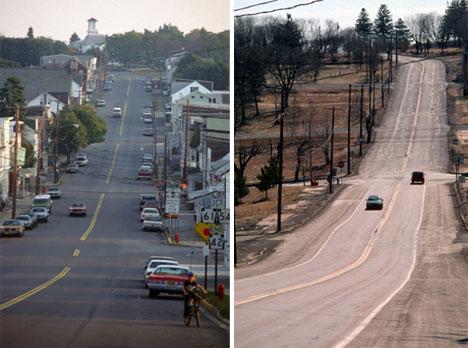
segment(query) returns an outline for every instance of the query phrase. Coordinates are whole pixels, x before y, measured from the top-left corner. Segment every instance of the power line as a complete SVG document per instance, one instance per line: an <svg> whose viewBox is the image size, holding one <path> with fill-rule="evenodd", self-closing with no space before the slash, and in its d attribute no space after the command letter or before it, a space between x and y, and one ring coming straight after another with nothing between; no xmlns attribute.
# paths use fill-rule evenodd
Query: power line
<svg viewBox="0 0 468 348"><path fill-rule="evenodd" d="M302 3L287 7L272 9L274 10L269 10L252 13L239 15L235 15L235 18L239 18L249 16L253 16L258 15L271 13L279 11L294 9L298 7L310 5L315 3L323 1L324 0L314 0L306 3Z"/></svg>
<svg viewBox="0 0 468 348"><path fill-rule="evenodd" d="M270 3L272 3L280 0L269 0L271 1L267 1L251 5L236 9L233 10L235 11L239 11L247 9L258 6L264 5Z"/></svg>

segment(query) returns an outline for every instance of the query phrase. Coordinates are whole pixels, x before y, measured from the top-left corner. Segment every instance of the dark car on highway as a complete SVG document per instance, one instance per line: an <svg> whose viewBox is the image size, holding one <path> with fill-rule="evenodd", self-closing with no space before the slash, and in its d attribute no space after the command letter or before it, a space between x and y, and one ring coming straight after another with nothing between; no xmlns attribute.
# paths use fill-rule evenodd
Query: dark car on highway
<svg viewBox="0 0 468 348"><path fill-rule="evenodd" d="M380 210L383 209L383 199L381 196L375 195L370 195L367 200L366 204L366 208L367 210L376 209Z"/></svg>
<svg viewBox="0 0 468 348"><path fill-rule="evenodd" d="M425 183L424 172L418 171L413 171L412 174L411 180L411 184L420 183L418 184L423 184Z"/></svg>

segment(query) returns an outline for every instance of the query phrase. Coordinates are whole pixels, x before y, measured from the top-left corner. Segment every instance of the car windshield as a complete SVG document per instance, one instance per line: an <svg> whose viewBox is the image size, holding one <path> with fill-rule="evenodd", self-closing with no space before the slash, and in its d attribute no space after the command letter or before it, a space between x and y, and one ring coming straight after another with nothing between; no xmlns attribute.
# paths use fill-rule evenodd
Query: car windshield
<svg viewBox="0 0 468 348"><path fill-rule="evenodd" d="M7 220L3 222L3 225L8 226L13 225L17 225L21 223L19 221L11 220Z"/></svg>
<svg viewBox="0 0 468 348"><path fill-rule="evenodd" d="M37 198L33 200L33 204L47 204L48 202L48 200L46 199L39 199Z"/></svg>
<svg viewBox="0 0 468 348"><path fill-rule="evenodd" d="M163 275L182 276L187 276L188 272L188 270L183 268L162 267L161 267L158 267L154 272L155 274L159 275Z"/></svg>
<svg viewBox="0 0 468 348"><path fill-rule="evenodd" d="M380 197L376 196L369 196L368 200L380 200Z"/></svg>
<svg viewBox="0 0 468 348"><path fill-rule="evenodd" d="M31 211L36 212L37 212L41 213L46 211L46 209L44 208L35 208Z"/></svg>
<svg viewBox="0 0 468 348"><path fill-rule="evenodd" d="M21 215L22 216L17 216L16 219L19 220L29 220L30 218L29 216Z"/></svg>
<svg viewBox="0 0 468 348"><path fill-rule="evenodd" d="M48 191L51 192L58 192L59 190L59 188L49 188Z"/></svg>

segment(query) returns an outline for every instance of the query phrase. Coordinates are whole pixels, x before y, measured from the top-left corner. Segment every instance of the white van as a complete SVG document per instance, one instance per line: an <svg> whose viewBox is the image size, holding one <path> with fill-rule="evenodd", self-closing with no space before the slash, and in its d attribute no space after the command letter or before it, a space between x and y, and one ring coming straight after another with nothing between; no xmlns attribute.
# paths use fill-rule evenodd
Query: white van
<svg viewBox="0 0 468 348"><path fill-rule="evenodd" d="M113 108L113 112L112 116L116 118L121 117L122 117L122 111L120 107L115 107Z"/></svg>
<svg viewBox="0 0 468 348"><path fill-rule="evenodd" d="M52 211L52 200L50 195L46 194L41 194L43 195L37 195L33 198L32 202L32 206L33 208L38 207L43 207L48 209L49 213L53 212Z"/></svg>

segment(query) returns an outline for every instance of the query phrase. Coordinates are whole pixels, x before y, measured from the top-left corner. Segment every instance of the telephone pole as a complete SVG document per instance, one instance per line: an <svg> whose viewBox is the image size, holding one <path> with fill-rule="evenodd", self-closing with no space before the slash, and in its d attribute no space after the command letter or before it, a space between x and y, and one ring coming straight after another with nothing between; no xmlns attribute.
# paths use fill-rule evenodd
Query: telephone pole
<svg viewBox="0 0 468 348"><path fill-rule="evenodd" d="M40 194L40 175L42 167L42 162L43 160L42 156L43 144L43 134L44 122L46 113L46 109L44 109L41 116L39 120L38 129L38 142L37 159L36 180L36 190L35 188L36 195ZM47 107L46 105L45 108Z"/></svg>
<svg viewBox="0 0 468 348"><path fill-rule="evenodd" d="M58 167L58 151L59 131L59 122L60 122L59 118L59 114L60 110L59 111L60 98L58 98L57 105L57 110L55 120L55 132L54 151L54 183L58 183L59 178Z"/></svg>
<svg viewBox="0 0 468 348"><path fill-rule="evenodd" d="M332 110L332 124L331 135L330 154L330 164L329 183L329 194L333 193L333 158L334 136L334 132L335 112L335 107L333 107Z"/></svg>
<svg viewBox="0 0 468 348"><path fill-rule="evenodd" d="M348 127L347 132L348 130L347 149L347 174L350 175L351 173L351 151L350 149L351 139L351 93L352 86L350 83L349 85L349 90L348 109Z"/></svg>
<svg viewBox="0 0 468 348"><path fill-rule="evenodd" d="M361 85L360 96L360 125L359 144L359 157L363 156L362 155L363 134L363 101L364 87L365 86Z"/></svg>
<svg viewBox="0 0 468 348"><path fill-rule="evenodd" d="M183 178L183 183L188 186L188 168L187 163L188 145L188 141L189 123L189 119L190 99L187 99L186 114L185 127L184 156Z"/></svg>
<svg viewBox="0 0 468 348"><path fill-rule="evenodd" d="M278 194L277 217L277 232L281 231L282 198L282 194L283 164L283 153L284 131L284 110L281 111L280 118L280 137L278 149ZM284 104L284 100L282 100L282 107ZM282 99L284 97L282 91Z"/></svg>
<svg viewBox="0 0 468 348"><path fill-rule="evenodd" d="M17 188L17 176L18 168L17 163L18 149L18 145L19 123L19 107L18 103L16 107L15 120L15 139L14 146L13 171L13 175L12 182L13 180L12 191L12 218L15 218L16 214L16 210Z"/></svg>

